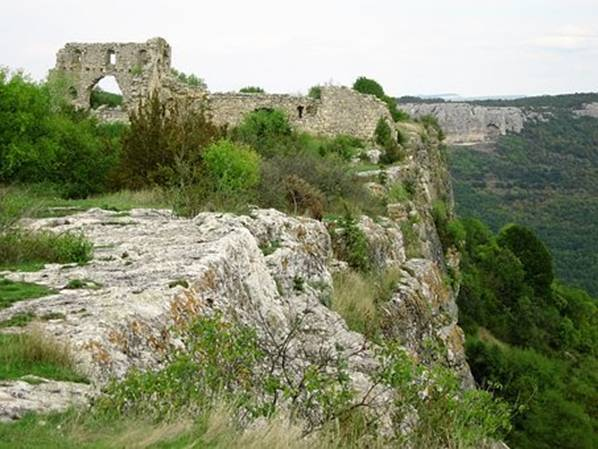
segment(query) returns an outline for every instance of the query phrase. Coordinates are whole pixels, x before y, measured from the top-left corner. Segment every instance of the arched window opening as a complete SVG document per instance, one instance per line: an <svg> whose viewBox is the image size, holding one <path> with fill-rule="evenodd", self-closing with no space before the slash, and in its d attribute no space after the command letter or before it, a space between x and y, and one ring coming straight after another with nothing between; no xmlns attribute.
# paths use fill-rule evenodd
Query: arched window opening
<svg viewBox="0 0 598 449"><path fill-rule="evenodd" d="M301 106L297 106L298 116L299 119L301 119L303 118L304 106L300 105Z"/></svg>
<svg viewBox="0 0 598 449"><path fill-rule="evenodd" d="M123 100L122 92L114 76L107 76L100 79L94 86L91 91L90 100L90 106L93 110L101 107L114 108L121 107Z"/></svg>

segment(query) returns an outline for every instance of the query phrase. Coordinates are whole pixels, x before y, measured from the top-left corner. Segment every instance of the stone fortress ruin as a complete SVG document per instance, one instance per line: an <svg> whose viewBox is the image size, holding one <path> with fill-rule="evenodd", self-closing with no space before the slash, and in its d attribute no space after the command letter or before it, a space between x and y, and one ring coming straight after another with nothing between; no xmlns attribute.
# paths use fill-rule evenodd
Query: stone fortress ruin
<svg viewBox="0 0 598 449"><path fill-rule="evenodd" d="M331 86L321 86L319 98L297 95L250 93L211 93L201 87L190 86L178 80L171 71L171 47L163 38L154 38L142 43L68 43L58 53L54 71L65 74L72 82L71 94L73 103L77 108L90 109L91 90L105 77L114 76L123 96L123 110L101 110L96 113L102 120L126 120L126 111L131 111L155 90L166 101L179 98L200 102L207 101L212 120L217 124L237 125L246 113L261 109L279 109L286 113L292 126L299 130L326 136L345 134L367 140L372 139L377 123L381 118L392 124L392 119L385 104L374 96L362 94L347 87Z"/></svg>

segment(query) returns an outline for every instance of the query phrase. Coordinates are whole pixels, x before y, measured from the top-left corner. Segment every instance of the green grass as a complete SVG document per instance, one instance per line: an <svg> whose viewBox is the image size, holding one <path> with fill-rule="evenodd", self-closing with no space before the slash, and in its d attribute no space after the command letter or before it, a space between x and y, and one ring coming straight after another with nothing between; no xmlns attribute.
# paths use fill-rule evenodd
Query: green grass
<svg viewBox="0 0 598 449"><path fill-rule="evenodd" d="M198 431L189 429L190 425L188 420L170 424L159 424L128 420L96 420L88 417L82 418L75 410L62 414L54 414L42 417L31 414L18 421L9 423L0 423L0 449L137 449L180 449L189 448L206 449L215 446L199 445L191 445Z"/></svg>
<svg viewBox="0 0 598 449"><path fill-rule="evenodd" d="M31 333L15 334L0 334L0 380L17 379L26 375L33 375L49 379L82 382L87 381L84 377L75 372L69 348L43 335L38 330Z"/></svg>
<svg viewBox="0 0 598 449"><path fill-rule="evenodd" d="M35 315L29 312L23 313L18 313L14 315L10 318L6 320L0 322L0 328L13 327L23 327L30 323L35 317Z"/></svg>
<svg viewBox="0 0 598 449"><path fill-rule="evenodd" d="M172 208L172 202L167 193L158 188L135 191L124 190L116 192L92 196L82 199L66 199L61 197L58 191L50 185L37 184L20 186L0 187L0 195L2 195L2 202L10 206L9 211L11 216L17 215L26 217L39 218L66 216L93 208L117 211L128 211L134 208Z"/></svg>
<svg viewBox="0 0 598 449"><path fill-rule="evenodd" d="M82 264L87 262L91 259L94 245L81 234L68 233L58 234L47 231L30 232L18 229L0 234L0 252L2 256L1 263L9 267L25 269L33 268L42 263L75 263Z"/></svg>
<svg viewBox="0 0 598 449"><path fill-rule="evenodd" d="M390 300L400 278L400 273L394 269L389 269L378 273L366 274L354 271L349 271L335 274L333 278L334 284L334 291L332 299L331 308L342 316L350 330L361 333L370 339L375 339L379 337L381 329L381 318L378 305L386 303Z"/></svg>
<svg viewBox="0 0 598 449"><path fill-rule="evenodd" d="M50 295L56 293L55 291L47 287L33 283L21 282L16 282L8 280L9 279L0 278L0 309L6 308L19 301L27 299L33 299L44 296Z"/></svg>
<svg viewBox="0 0 598 449"><path fill-rule="evenodd" d="M22 262L18 263L8 263L0 264L0 271L28 272L35 272L39 271L43 269L45 265L43 262Z"/></svg>

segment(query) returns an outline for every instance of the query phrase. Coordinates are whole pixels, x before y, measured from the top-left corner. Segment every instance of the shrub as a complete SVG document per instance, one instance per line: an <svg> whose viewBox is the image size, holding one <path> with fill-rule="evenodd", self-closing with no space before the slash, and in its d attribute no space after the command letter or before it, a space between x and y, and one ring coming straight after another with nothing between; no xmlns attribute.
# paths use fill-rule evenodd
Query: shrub
<svg viewBox="0 0 598 449"><path fill-rule="evenodd" d="M290 175L285 180L285 188L286 186L288 200L295 214L296 213L303 213L308 210L313 218L320 220L322 219L324 210L324 202L325 200L323 194L317 189L301 178L295 175Z"/></svg>
<svg viewBox="0 0 598 449"><path fill-rule="evenodd" d="M353 85L353 89L361 93L373 95L382 101L387 105L390 114L395 122L407 120L409 119L409 115L402 111L398 110L396 99L386 95L382 86L374 80L362 76L357 79Z"/></svg>
<svg viewBox="0 0 598 449"><path fill-rule="evenodd" d="M261 155L271 156L276 154L275 150L280 150L285 147L292 137L292 130L285 113L278 110L268 109L261 109L246 115L238 127L233 130L232 134L233 138L251 146L257 150Z"/></svg>
<svg viewBox="0 0 598 449"><path fill-rule="evenodd" d="M361 93L373 95L380 99L384 99L386 95L382 86L376 81L362 76L355 81L353 85L353 89Z"/></svg>
<svg viewBox="0 0 598 449"><path fill-rule="evenodd" d="M260 178L260 159L257 153L249 147L236 144L228 140L221 140L205 148L203 159L207 173L214 181L216 190L227 193L234 193L241 190L254 188L258 183Z"/></svg>
<svg viewBox="0 0 598 449"><path fill-rule="evenodd" d="M445 136L443 131L436 117L432 115L426 115L419 118L419 120L424 126L427 130L432 129L436 133L438 138L440 141L444 140Z"/></svg>
<svg viewBox="0 0 598 449"><path fill-rule="evenodd" d="M403 155L396 139L394 138L392 129L385 119L380 118L375 129L375 142L385 150L383 155L381 156L380 161L385 164L391 164L403 158Z"/></svg>
<svg viewBox="0 0 598 449"><path fill-rule="evenodd" d="M403 183L398 182L389 187L390 188L387 196L389 201L398 202L405 202L411 199L412 195L405 187Z"/></svg>
<svg viewBox="0 0 598 449"><path fill-rule="evenodd" d="M347 211L344 216L339 220L339 224L341 231L337 243L335 247L338 258L348 263L350 267L358 271L367 272L372 268L370 257L370 248L365 233L360 229L354 216Z"/></svg>
<svg viewBox="0 0 598 449"><path fill-rule="evenodd" d="M345 161L351 161L360 151L364 147L364 143L360 139L346 135L338 135L332 139L326 138L321 138L317 139L319 142L319 146L318 151L321 156L326 156L330 154L335 154L341 157Z"/></svg>
<svg viewBox="0 0 598 449"><path fill-rule="evenodd" d="M200 175L202 150L222 136L222 130L210 122L203 107L186 102L174 102L168 105L163 103L155 91L149 99L130 114L131 125L123 141L123 150L119 170L115 176L120 186L133 189L139 189L154 184L165 186L183 186L194 183Z"/></svg>
<svg viewBox="0 0 598 449"><path fill-rule="evenodd" d="M207 86L203 79L193 74L186 74L175 69L171 67L171 73L180 81L190 86L202 88L203 89L207 89Z"/></svg>
<svg viewBox="0 0 598 449"><path fill-rule="evenodd" d="M308 97L318 100L321 99L322 90L321 86L317 85L311 87L308 92Z"/></svg>
<svg viewBox="0 0 598 449"><path fill-rule="evenodd" d="M263 162L262 180L258 188L258 202L263 207L273 207L282 210L288 210L289 205L287 201L286 191L278 186L285 185L285 180L290 176L296 176L308 183L324 195L324 204L327 208L327 212L344 212L344 203L349 203L364 212L375 214L383 213L384 207L380 199L372 198L362 184L355 181L342 160L334 155L323 157L308 151L301 151L294 153L277 155Z"/></svg>
<svg viewBox="0 0 598 449"><path fill-rule="evenodd" d="M466 231L463 225L459 220L451 218L450 216L445 202L438 200L433 203L432 213L439 238L445 251L454 246L461 249L465 243L466 237Z"/></svg>
<svg viewBox="0 0 598 449"><path fill-rule="evenodd" d="M239 90L240 93L265 93L265 91L263 88L255 86L247 86L249 87L244 87Z"/></svg>

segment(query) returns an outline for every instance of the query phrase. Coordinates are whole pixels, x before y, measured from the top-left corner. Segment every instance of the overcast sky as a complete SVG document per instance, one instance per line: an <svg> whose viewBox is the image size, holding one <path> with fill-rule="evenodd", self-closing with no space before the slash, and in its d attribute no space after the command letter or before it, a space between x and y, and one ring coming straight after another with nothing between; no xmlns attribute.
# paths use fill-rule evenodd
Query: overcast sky
<svg viewBox="0 0 598 449"><path fill-rule="evenodd" d="M173 66L185 72L195 73L205 79L211 91L231 91L247 85L258 85L270 92L305 92L311 85L329 82L350 85L357 76L364 75L377 79L391 95L455 93L467 96L556 93L598 91L598 0L217 0L213 1L147 0L17 0L3 2L0 14L0 65L23 69L39 79L53 66L56 52L67 42L143 41L154 36L164 37L172 46Z"/></svg>

